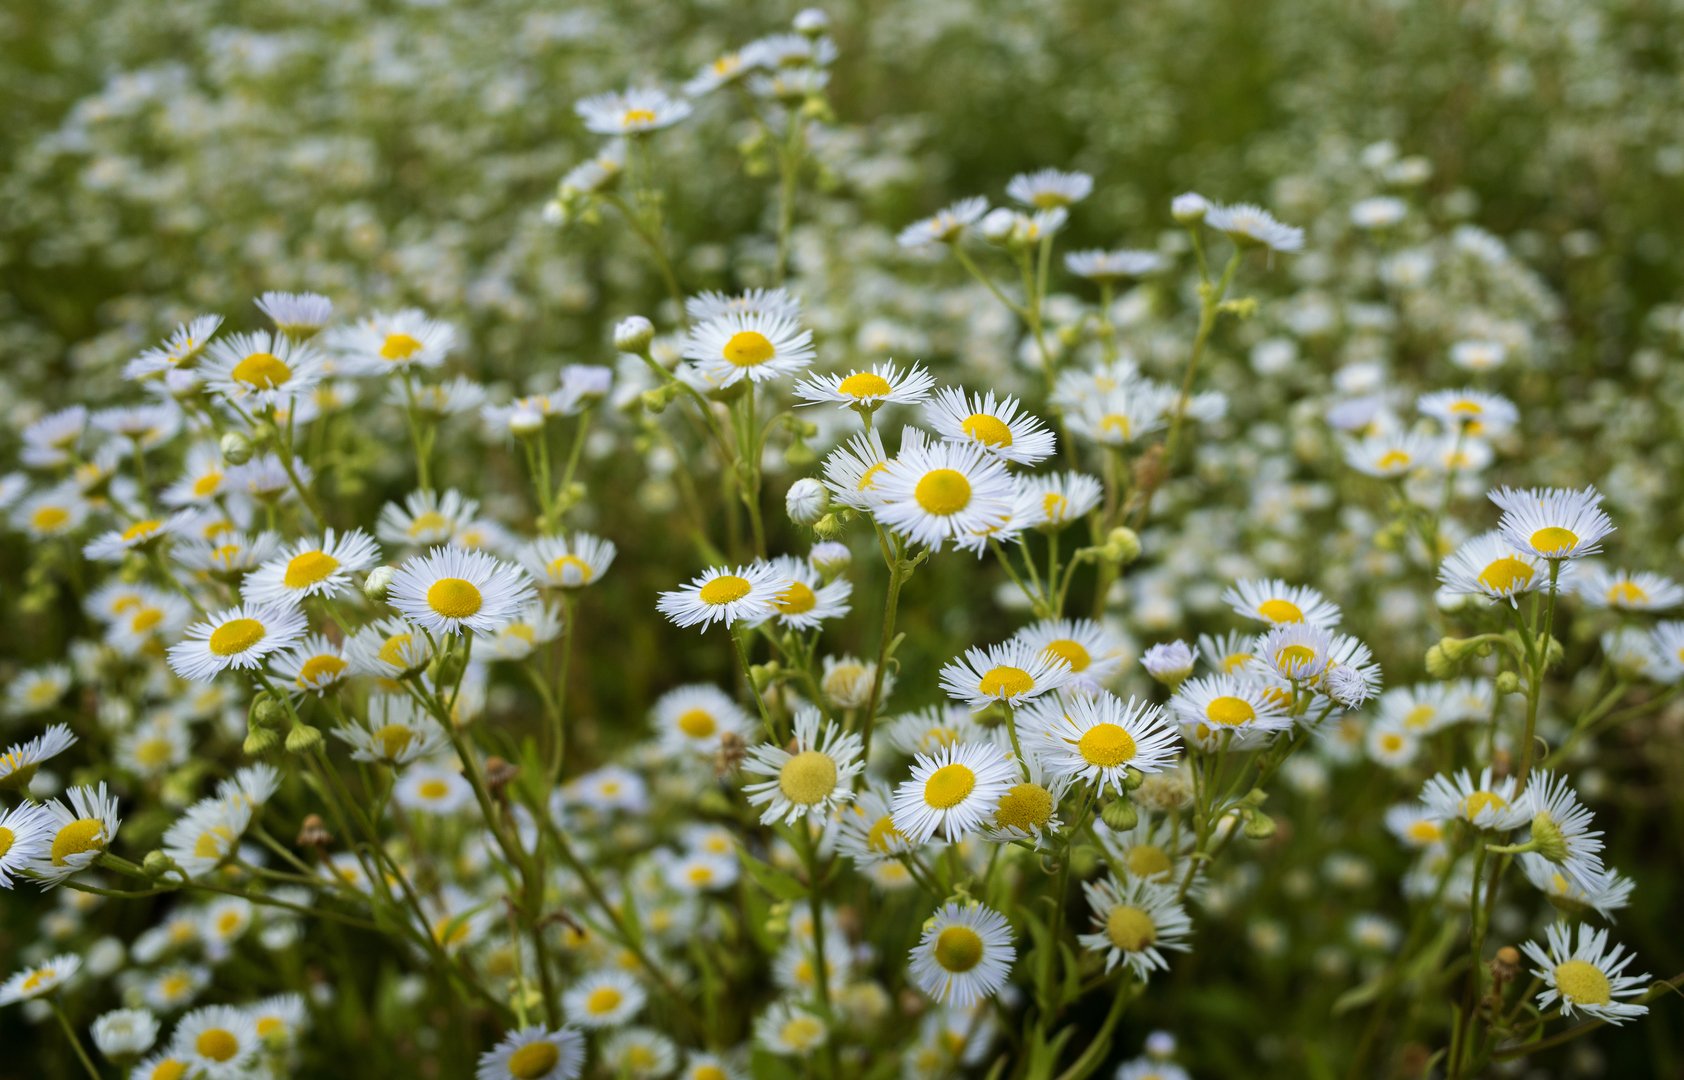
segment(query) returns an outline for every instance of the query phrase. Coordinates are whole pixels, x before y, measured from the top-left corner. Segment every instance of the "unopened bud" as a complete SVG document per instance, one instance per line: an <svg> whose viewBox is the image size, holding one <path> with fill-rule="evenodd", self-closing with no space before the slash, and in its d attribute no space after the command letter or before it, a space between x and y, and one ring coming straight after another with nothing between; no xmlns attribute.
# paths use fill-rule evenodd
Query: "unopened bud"
<svg viewBox="0 0 1684 1080"><path fill-rule="evenodd" d="M790 520L797 525L814 525L825 514L828 507L828 492L822 483L809 477L796 480L786 492L785 505Z"/></svg>
<svg viewBox="0 0 1684 1080"><path fill-rule="evenodd" d="M1142 546L1138 535L1130 528L1120 526L1112 529L1108 535L1106 545L1107 555L1121 565L1129 565L1138 559L1142 552Z"/></svg>
<svg viewBox="0 0 1684 1080"><path fill-rule="evenodd" d="M1441 644L1435 644L1429 648L1425 656L1425 667L1428 674L1435 679L1448 680L1456 676L1458 665L1456 660L1452 659Z"/></svg>
<svg viewBox="0 0 1684 1080"><path fill-rule="evenodd" d="M154 850L147 853L142 862L142 868L149 878L158 879L175 869L177 865L169 855L161 850Z"/></svg>
<svg viewBox="0 0 1684 1080"><path fill-rule="evenodd" d="M845 544L827 541L814 545L809 555L809 563L823 576L828 579L845 572L851 563L851 551Z"/></svg>
<svg viewBox="0 0 1684 1080"><path fill-rule="evenodd" d="M305 724L296 724L288 734L285 741L285 748L291 754L305 754L320 746L323 741L322 733L318 728Z"/></svg>
<svg viewBox="0 0 1684 1080"><path fill-rule="evenodd" d="M1505 670L1497 675L1495 682L1495 687L1498 693L1504 695L1511 695L1520 693L1522 688L1518 674L1512 671Z"/></svg>
<svg viewBox="0 0 1684 1080"><path fill-rule="evenodd" d="M510 433L519 438L530 438L539 435L544 429L546 419L543 413L537 409L517 408L510 415L507 423Z"/></svg>
<svg viewBox="0 0 1684 1080"><path fill-rule="evenodd" d="M259 756L273 750L281 741L280 735L275 731L258 727L253 727L248 732L242 746L243 753L248 756Z"/></svg>
<svg viewBox="0 0 1684 1080"><path fill-rule="evenodd" d="M389 566L379 566L369 572L362 586L363 593L370 600L378 603L384 601L388 587L395 576L395 569Z"/></svg>
<svg viewBox="0 0 1684 1080"><path fill-rule="evenodd" d="M1137 790L1145 783L1146 775L1132 765L1125 769L1124 776L1124 790L1133 791Z"/></svg>
<svg viewBox="0 0 1684 1080"><path fill-rule="evenodd" d="M499 756L494 755L487 758L484 765L486 785L493 794L500 792L519 775L520 768Z"/></svg>
<svg viewBox="0 0 1684 1080"><path fill-rule="evenodd" d="M654 337L655 329L650 320L640 315L634 315L621 320L613 329L613 345L618 351L640 355L647 351Z"/></svg>
<svg viewBox="0 0 1684 1080"><path fill-rule="evenodd" d="M833 540L844 532L841 520L836 513L827 513L813 523L814 534L824 540Z"/></svg>
<svg viewBox="0 0 1684 1080"><path fill-rule="evenodd" d="M1114 831L1126 831L1134 828L1138 822L1138 812L1133 802L1126 798L1118 798L1107 804L1101 812L1101 819L1108 828Z"/></svg>
<svg viewBox="0 0 1684 1080"><path fill-rule="evenodd" d="M773 660L765 663L751 666L750 673L756 691L764 692L782 671L779 661Z"/></svg>
<svg viewBox="0 0 1684 1080"><path fill-rule="evenodd" d="M1511 946L1503 946L1497 950L1491 962L1490 968L1494 979L1500 981L1510 981L1519 973L1521 965L1521 955L1518 950Z"/></svg>
<svg viewBox="0 0 1684 1080"><path fill-rule="evenodd" d="M248 725L261 729L278 729L287 718L287 710L284 704L271 692L264 690L255 695L248 716Z"/></svg>
<svg viewBox="0 0 1684 1080"><path fill-rule="evenodd" d="M1189 192L1177 196L1172 200L1171 209L1172 218L1178 223L1184 225L1198 224L1203 221L1210 207L1209 201L1197 193Z"/></svg>
<svg viewBox="0 0 1684 1080"><path fill-rule="evenodd" d="M242 434L231 432L222 437L219 444L221 456L226 463L232 465L243 465L251 459L253 452L252 443Z"/></svg>

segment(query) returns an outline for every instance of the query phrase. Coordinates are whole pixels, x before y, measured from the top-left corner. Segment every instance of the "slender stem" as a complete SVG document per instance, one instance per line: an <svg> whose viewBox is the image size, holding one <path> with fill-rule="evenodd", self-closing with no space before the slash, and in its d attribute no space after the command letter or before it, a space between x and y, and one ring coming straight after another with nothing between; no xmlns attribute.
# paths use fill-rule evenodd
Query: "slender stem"
<svg viewBox="0 0 1684 1080"><path fill-rule="evenodd" d="M100 1073L94 1065L82 1044L77 1032L64 1011L56 996L49 999L52 1010L62 1026L69 1041L84 1069L93 1080L101 1080Z"/></svg>

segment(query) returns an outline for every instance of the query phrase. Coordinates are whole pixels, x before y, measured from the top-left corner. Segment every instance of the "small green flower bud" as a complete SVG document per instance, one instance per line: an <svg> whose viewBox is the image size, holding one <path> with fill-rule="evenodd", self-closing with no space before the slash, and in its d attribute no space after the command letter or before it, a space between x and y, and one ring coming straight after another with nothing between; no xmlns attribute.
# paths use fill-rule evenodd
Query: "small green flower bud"
<svg viewBox="0 0 1684 1080"><path fill-rule="evenodd" d="M1431 677L1441 680L1448 680L1454 678L1458 669L1458 662L1447 653L1442 644L1434 644L1427 652L1425 658L1425 669Z"/></svg>
<svg viewBox="0 0 1684 1080"><path fill-rule="evenodd" d="M384 601L387 589L395 575L395 569L389 566L380 566L372 570L365 579L362 589L365 596L370 600L377 603Z"/></svg>
<svg viewBox="0 0 1684 1080"><path fill-rule="evenodd" d="M1125 769L1124 778L1124 786L1126 790L1131 791L1138 790L1146 780L1145 774L1131 766Z"/></svg>
<svg viewBox="0 0 1684 1080"><path fill-rule="evenodd" d="M765 663L751 666L750 674L756 689L763 693L781 673L781 665L776 659Z"/></svg>
<svg viewBox="0 0 1684 1080"><path fill-rule="evenodd" d="M219 446L222 458L229 465L243 465L251 459L253 452L252 442L242 434L230 432L221 438Z"/></svg>
<svg viewBox="0 0 1684 1080"><path fill-rule="evenodd" d="M262 729L278 729L287 717L287 710L284 704L271 692L264 690L255 695L249 711L248 722L251 727Z"/></svg>
<svg viewBox="0 0 1684 1080"><path fill-rule="evenodd" d="M1143 552L1139 537L1133 530L1126 527L1116 527L1111 530L1107 538L1106 547L1108 556L1121 565L1129 565L1138 559Z"/></svg>
<svg viewBox="0 0 1684 1080"><path fill-rule="evenodd" d="M273 750L281 741L281 737L277 732L258 727L254 727L249 730L242 747L243 752L248 756L256 757Z"/></svg>
<svg viewBox="0 0 1684 1080"><path fill-rule="evenodd" d="M1265 840L1274 836L1277 827L1275 822L1270 816L1254 809L1248 812L1244 833L1247 838L1254 840Z"/></svg>
<svg viewBox="0 0 1684 1080"><path fill-rule="evenodd" d="M154 879L158 879L176 869L177 865L163 850L153 850L144 857L142 864L142 868L147 875Z"/></svg>
<svg viewBox="0 0 1684 1080"><path fill-rule="evenodd" d="M836 513L827 513L814 522L813 527L816 536L824 540L831 540L843 534L843 528L841 520Z"/></svg>
<svg viewBox="0 0 1684 1080"><path fill-rule="evenodd" d="M1107 804L1101 812L1101 819L1107 827L1115 831L1124 831L1134 828L1138 821L1138 812L1133 802L1126 798L1118 798Z"/></svg>
<svg viewBox="0 0 1684 1080"><path fill-rule="evenodd" d="M1512 671L1503 671L1496 676L1495 686L1498 693L1504 695L1511 695L1520 693L1522 689L1521 682L1518 674Z"/></svg>
<svg viewBox="0 0 1684 1080"><path fill-rule="evenodd" d="M303 754L313 750L323 742L323 735L319 729L306 724L297 724L288 734L285 741L286 750L291 753L298 754Z"/></svg>

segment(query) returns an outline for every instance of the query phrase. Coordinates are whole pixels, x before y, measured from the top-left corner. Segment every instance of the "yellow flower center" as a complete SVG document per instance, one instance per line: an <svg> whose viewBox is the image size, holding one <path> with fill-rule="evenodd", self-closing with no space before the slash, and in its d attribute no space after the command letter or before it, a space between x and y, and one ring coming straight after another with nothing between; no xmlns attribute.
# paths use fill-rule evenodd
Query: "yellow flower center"
<svg viewBox="0 0 1684 1080"><path fill-rule="evenodd" d="M1314 662L1316 658L1315 651L1310 647L1298 644L1285 646L1276 652L1276 663L1279 668L1289 673L1297 670Z"/></svg>
<svg viewBox="0 0 1684 1080"><path fill-rule="evenodd" d="M775 355L775 348L767 337L757 331L740 331L732 336L722 349L722 357L733 365L739 367L751 367L760 365L772 359Z"/></svg>
<svg viewBox="0 0 1684 1080"><path fill-rule="evenodd" d="M1106 921L1106 932L1109 939L1115 946L1126 951L1137 952L1153 945L1156 940L1156 927L1150 915L1142 909L1126 905L1118 905L1111 910Z"/></svg>
<svg viewBox="0 0 1684 1080"><path fill-rule="evenodd" d="M1512 556L1505 556L1494 561L1478 574L1478 581L1493 592L1505 593L1526 585L1533 576L1533 567L1523 560Z"/></svg>
<svg viewBox="0 0 1684 1080"><path fill-rule="evenodd" d="M1529 539L1532 546L1539 554L1548 557L1559 557L1571 552L1579 542L1577 535L1570 530L1555 526L1548 526L1534 532Z"/></svg>
<svg viewBox="0 0 1684 1080"><path fill-rule="evenodd" d="M1256 719L1256 712L1252 705L1244 699L1231 696L1219 696L1210 701L1206 708L1207 718L1214 724L1230 727L1245 725Z"/></svg>
<svg viewBox="0 0 1684 1080"><path fill-rule="evenodd" d="M1054 807L1054 802L1049 791L1041 785L1032 783L1020 783L1011 788L1002 796L995 813L995 824L1002 828L1014 828L1028 832L1044 827L1051 817Z"/></svg>
<svg viewBox="0 0 1684 1080"><path fill-rule="evenodd" d="M131 525L121 534L124 542L134 542L147 538L158 531L162 527L162 523L156 520L142 520Z"/></svg>
<svg viewBox="0 0 1684 1080"><path fill-rule="evenodd" d="M148 1076L147 1080L184 1080L187 1074L187 1064L179 1059L170 1058L159 1062Z"/></svg>
<svg viewBox="0 0 1684 1080"><path fill-rule="evenodd" d="M234 1058L239 1052L239 1042L235 1035L225 1029L211 1028L201 1033L195 1043L195 1049L202 1056L218 1062L225 1062Z"/></svg>
<svg viewBox="0 0 1684 1080"><path fill-rule="evenodd" d="M1067 516L1068 508L1068 500L1061 494L1055 491L1046 493L1043 497L1043 513L1048 520L1056 523L1063 520Z"/></svg>
<svg viewBox="0 0 1684 1080"><path fill-rule="evenodd" d="M258 1036L267 1040L274 1036L284 1036L286 1032L286 1025L280 1018L271 1016L258 1018L255 1025Z"/></svg>
<svg viewBox="0 0 1684 1080"><path fill-rule="evenodd" d="M856 491L864 491L870 489L873 485L877 475L888 468L887 462L878 462L870 466L863 472L859 481L856 486Z"/></svg>
<svg viewBox="0 0 1684 1080"><path fill-rule="evenodd" d="M983 942L979 934L969 927L956 925L945 928L937 937L934 948L935 960L947 971L958 973L969 971L981 961L983 954Z"/></svg>
<svg viewBox="0 0 1684 1080"><path fill-rule="evenodd" d="M812 805L822 801L834 791L837 780L837 766L830 757L817 751L809 750L792 756L781 768L779 778L779 789L790 802L800 805Z"/></svg>
<svg viewBox="0 0 1684 1080"><path fill-rule="evenodd" d="M1293 623L1303 621L1304 617L1303 613L1299 607L1289 601L1282 599L1269 599L1260 604L1257 610L1262 617L1272 622L1279 623Z"/></svg>
<svg viewBox="0 0 1684 1080"><path fill-rule="evenodd" d="M216 925L219 935L226 938L231 936L244 925L242 917L237 911L227 911L220 916Z"/></svg>
<svg viewBox="0 0 1684 1080"><path fill-rule="evenodd" d="M1142 878L1152 878L1168 873L1172 868L1171 860L1161 848L1152 844L1139 844L1130 849L1125 860L1129 873L1134 876Z"/></svg>
<svg viewBox="0 0 1684 1080"><path fill-rule="evenodd" d="M13 845L15 838L13 830L0 825L0 858L3 858Z"/></svg>
<svg viewBox="0 0 1684 1080"><path fill-rule="evenodd" d="M1410 730L1421 730L1431 725L1437 714L1437 708L1430 704L1420 704L1411 709L1403 718L1403 725Z"/></svg>
<svg viewBox="0 0 1684 1080"><path fill-rule="evenodd" d="M882 854L889 854L900 846L908 843L907 838L895 827L891 815L885 814L874 823L868 831L866 845L869 850Z"/></svg>
<svg viewBox="0 0 1684 1080"><path fill-rule="evenodd" d="M521 1047L509 1057L506 1067L511 1076L521 1080L536 1080L550 1071L559 1060L559 1050L554 1044L546 1040L540 1040Z"/></svg>
<svg viewBox="0 0 1684 1080"><path fill-rule="evenodd" d="M1633 581L1620 581L1611 586L1607 593L1607 601L1612 605L1637 605L1649 601L1649 594Z"/></svg>
<svg viewBox="0 0 1684 1080"><path fill-rule="evenodd" d="M320 550L314 550L299 554L289 561L284 574L283 583L287 589L302 589L321 582L338 569L340 564L337 559Z"/></svg>
<svg viewBox="0 0 1684 1080"><path fill-rule="evenodd" d="M421 798L428 800L438 800L443 798L449 793L450 787L444 780L436 778L430 778L421 782L417 790Z"/></svg>
<svg viewBox="0 0 1684 1080"><path fill-rule="evenodd" d="M586 1010L594 1015L599 1015L611 1012L620 1006L623 996L619 990L612 986L602 986L591 991L585 1002Z"/></svg>
<svg viewBox="0 0 1684 1080"><path fill-rule="evenodd" d="M962 472L947 468L940 468L929 471L917 483L914 493L915 500L926 512L940 516L949 516L963 509L969 504L972 491L970 482Z"/></svg>
<svg viewBox="0 0 1684 1080"><path fill-rule="evenodd" d="M399 724L387 724L373 733L374 742L379 745L383 758L396 761L409 746L414 737L414 732L409 727Z"/></svg>
<svg viewBox="0 0 1684 1080"><path fill-rule="evenodd" d="M1496 810L1506 809L1509 805L1508 801L1496 793L1482 790L1471 793L1464 799L1464 813L1470 820L1478 817L1480 813L1489 808Z"/></svg>
<svg viewBox="0 0 1684 1080"><path fill-rule="evenodd" d="M43 506L35 511L31 518L32 527L41 532L52 532L62 527L68 522L70 515L69 511L62 507L56 506Z"/></svg>
<svg viewBox="0 0 1684 1080"><path fill-rule="evenodd" d="M964 801L973 791L976 781L975 773L968 767L959 763L952 763L938 769L926 779L924 790L924 799L929 806L938 809L949 809Z"/></svg>
<svg viewBox="0 0 1684 1080"><path fill-rule="evenodd" d="M554 579L570 583L575 580L581 584L589 583L593 573L589 564L574 554L564 554L551 561L547 566L548 574Z"/></svg>
<svg viewBox="0 0 1684 1080"><path fill-rule="evenodd" d="M449 528L450 523L444 515L436 511L426 511L414 518L408 530L408 534L412 537Z"/></svg>
<svg viewBox="0 0 1684 1080"><path fill-rule="evenodd" d="M1573 1005L1606 1005L1612 1002L1612 986L1607 976L1594 965L1584 960L1566 960L1554 968L1556 989Z"/></svg>
<svg viewBox="0 0 1684 1080"><path fill-rule="evenodd" d="M347 663L339 657L329 654L324 654L309 658L300 668L296 683L301 687L313 686L336 677L345 670Z"/></svg>
<svg viewBox="0 0 1684 1080"><path fill-rule="evenodd" d="M56 970L50 967L42 967L30 973L23 981L19 989L26 993L34 991L49 983L56 977Z"/></svg>
<svg viewBox="0 0 1684 1080"><path fill-rule="evenodd" d="M821 1038L823 1034L822 1024L814 1018L804 1015L791 1018L784 1026L780 1033L782 1041L787 1045L797 1048L805 1049Z"/></svg>
<svg viewBox="0 0 1684 1080"><path fill-rule="evenodd" d="M194 844L193 853L198 858L216 859L221 857L231 845L233 838L232 832L225 826L214 826L199 835Z"/></svg>
<svg viewBox="0 0 1684 1080"><path fill-rule="evenodd" d="M208 646L212 653L219 656L231 656L245 651L261 642L266 636L265 626L257 620L248 618L236 618L217 627L209 637Z"/></svg>
<svg viewBox="0 0 1684 1080"><path fill-rule="evenodd" d="M1061 659L1067 663L1073 672L1080 673L1089 667L1092 661L1091 655L1081 643L1072 639L1059 639L1048 643L1042 650L1043 654Z"/></svg>
<svg viewBox="0 0 1684 1080"><path fill-rule="evenodd" d="M1395 732L1389 732L1381 735L1381 748L1388 753L1396 753L1401 751L1405 744L1404 737Z"/></svg>
<svg viewBox="0 0 1684 1080"><path fill-rule="evenodd" d="M411 335L399 332L387 335L379 351L380 356L387 361L398 362L410 359L423 348L422 343Z"/></svg>
<svg viewBox="0 0 1684 1080"><path fill-rule="evenodd" d="M1101 419L1099 427L1102 432L1110 432L1125 440L1131 438L1131 424L1129 418L1122 414L1108 414Z"/></svg>
<svg viewBox="0 0 1684 1080"><path fill-rule="evenodd" d="M1008 666L995 666L983 675L977 688L982 695L993 697L1007 697L1025 694L1033 690L1035 685L1033 678L1024 669Z"/></svg>
<svg viewBox="0 0 1684 1080"><path fill-rule="evenodd" d="M454 619L468 618L479 612L483 603L483 597L479 589L472 583L459 578L441 578L429 587L427 595L428 605L441 616Z"/></svg>
<svg viewBox="0 0 1684 1080"><path fill-rule="evenodd" d="M722 575L707 582L699 591L699 599L705 604L718 606L736 601L748 595L752 587L749 581L741 577L733 575Z"/></svg>
<svg viewBox="0 0 1684 1080"><path fill-rule="evenodd" d="M727 1074L717 1066L706 1064L695 1067L690 1074L691 1080L727 1080Z"/></svg>
<svg viewBox="0 0 1684 1080"><path fill-rule="evenodd" d="M406 662L406 653L413 640L413 635L406 632L393 635L386 639L376 654L378 659L385 663L400 666Z"/></svg>
<svg viewBox="0 0 1684 1080"><path fill-rule="evenodd" d="M1078 752L1087 763L1103 767L1114 767L1132 759L1136 751L1136 744L1129 732L1119 725L1107 722L1097 724L1084 733L1077 744Z"/></svg>
<svg viewBox="0 0 1684 1080"><path fill-rule="evenodd" d="M775 602L776 607L785 614L801 614L811 611L816 605L816 596L813 590L803 582L796 581L791 583Z"/></svg>
<svg viewBox="0 0 1684 1080"><path fill-rule="evenodd" d="M636 108L626 110L622 117L622 125L629 127L641 124L650 124L655 122L657 118L655 111L647 109Z"/></svg>
<svg viewBox="0 0 1684 1080"><path fill-rule="evenodd" d="M1437 822L1422 820L1411 824L1406 831L1411 841L1422 845L1436 843L1442 838L1443 832L1442 828Z"/></svg>
<svg viewBox="0 0 1684 1080"><path fill-rule="evenodd" d="M1411 455L1402 450L1393 449L1380 456L1376 463L1377 467L1384 470L1407 468L1411 461Z"/></svg>
<svg viewBox="0 0 1684 1080"><path fill-rule="evenodd" d="M838 385L838 390L842 393L858 399L888 395L892 390L891 384L881 376L871 372L857 372L843 379Z"/></svg>
<svg viewBox="0 0 1684 1080"><path fill-rule="evenodd" d="M243 359L231 370L231 378L255 389L272 389L285 383L292 377L292 371L286 363L272 354L265 352L254 352Z"/></svg>
<svg viewBox="0 0 1684 1080"><path fill-rule="evenodd" d="M711 737L717 729L717 724L710 712L700 708L695 708L686 711L677 718L677 726L686 736L696 739Z"/></svg>
<svg viewBox="0 0 1684 1080"><path fill-rule="evenodd" d="M1013 443L1013 435L1009 427L996 417L988 414L977 413L969 416L962 422L961 429L966 436L991 446L1002 447L1010 447Z"/></svg>

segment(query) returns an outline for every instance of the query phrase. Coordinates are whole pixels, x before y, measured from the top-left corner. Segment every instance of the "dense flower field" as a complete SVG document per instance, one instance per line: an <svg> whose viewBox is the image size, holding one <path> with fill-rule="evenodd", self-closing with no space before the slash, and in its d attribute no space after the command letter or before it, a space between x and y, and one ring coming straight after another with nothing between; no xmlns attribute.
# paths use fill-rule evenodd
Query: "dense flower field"
<svg viewBox="0 0 1684 1080"><path fill-rule="evenodd" d="M1672 242L1684 169L1684 11L1675 0L1461 5L897 1L802 10L759 4L371 3L45 0L0 13L0 279L5 416L0 473L0 1075L157 1080L408 1075L488 1079L990 1078L1677 1076L1684 952L1669 922L1684 900L1683 271Z"/></svg>

